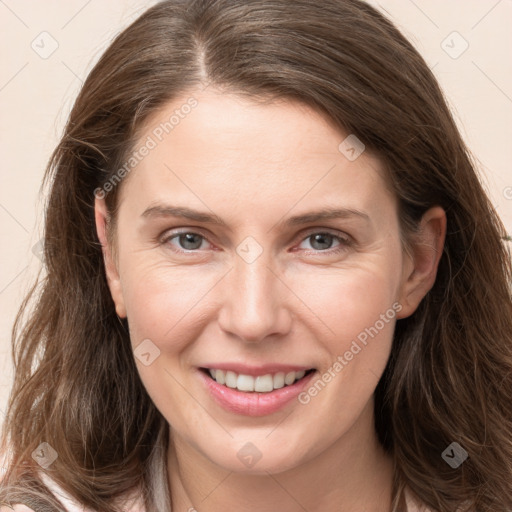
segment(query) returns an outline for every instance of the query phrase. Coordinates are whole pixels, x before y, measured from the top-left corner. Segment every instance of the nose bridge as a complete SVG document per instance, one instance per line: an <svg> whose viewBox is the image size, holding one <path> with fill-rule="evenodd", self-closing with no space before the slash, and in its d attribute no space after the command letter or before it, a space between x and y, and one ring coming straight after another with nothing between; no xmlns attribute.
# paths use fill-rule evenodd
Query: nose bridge
<svg viewBox="0 0 512 512"><path fill-rule="evenodd" d="M222 309L219 320L223 329L246 341L258 341L272 334L281 334L289 328L289 319L283 303L283 286L272 270L272 264L269 257L264 252L254 259L235 255L233 268L229 275L229 279L226 284L226 292L222 302Z"/></svg>

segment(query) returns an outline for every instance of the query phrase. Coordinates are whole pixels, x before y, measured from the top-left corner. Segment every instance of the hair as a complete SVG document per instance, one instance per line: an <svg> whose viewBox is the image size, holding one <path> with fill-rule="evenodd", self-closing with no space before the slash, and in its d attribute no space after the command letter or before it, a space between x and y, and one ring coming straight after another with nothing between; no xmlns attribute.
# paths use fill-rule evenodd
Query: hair
<svg viewBox="0 0 512 512"><path fill-rule="evenodd" d="M325 114L343 133L355 134L384 165L398 202L401 227L406 240L412 241L422 214L434 205L441 206L447 213L447 234L434 285L411 316L397 321L391 355L375 393L375 426L380 442L394 460L394 510L402 510L405 488L434 511L452 512L459 506L465 510L501 512L512 509L512 268L505 242L506 232L489 200L435 77L421 56L390 21L361 0L246 0L173 0L157 3L117 36L89 74L72 109L62 137L50 159L44 181L51 186L46 209L44 244L45 271L21 306L13 330L14 382L5 419L2 446L10 455L0 494L0 502L32 504L38 510L63 510L41 479L41 469L30 455L42 441L49 443L59 456L44 473L79 502L99 512L116 512L123 497L139 488L148 512L169 508L165 461L169 426L149 397L136 370L126 320L119 320L107 284L101 246L96 233L94 213L95 190L111 180L133 150L140 129L151 115L179 96L208 84L232 94L240 94L254 100L292 99ZM469 454L457 469L443 461L442 452L455 441ZM120 184L106 195L107 206L114 220Z"/></svg>

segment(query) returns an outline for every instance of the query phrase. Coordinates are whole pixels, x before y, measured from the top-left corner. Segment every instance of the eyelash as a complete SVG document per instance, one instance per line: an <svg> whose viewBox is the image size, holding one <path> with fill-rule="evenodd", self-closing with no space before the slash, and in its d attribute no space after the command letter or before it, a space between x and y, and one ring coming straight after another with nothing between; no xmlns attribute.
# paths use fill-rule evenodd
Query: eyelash
<svg viewBox="0 0 512 512"><path fill-rule="evenodd" d="M313 230L307 232L300 241L299 245L306 240L310 238L314 235L329 235L339 242L338 247L322 250L309 249L304 250L308 254L321 254L334 255L344 251L353 245L352 240L346 235L342 236L339 232L335 233L329 230ZM161 244L171 245L169 242L173 239L185 234L197 235L209 243L210 243L207 237L199 232L186 230L167 232L161 239ZM172 248L172 251L179 254L189 254L201 252L199 249L195 249L189 250Z"/></svg>

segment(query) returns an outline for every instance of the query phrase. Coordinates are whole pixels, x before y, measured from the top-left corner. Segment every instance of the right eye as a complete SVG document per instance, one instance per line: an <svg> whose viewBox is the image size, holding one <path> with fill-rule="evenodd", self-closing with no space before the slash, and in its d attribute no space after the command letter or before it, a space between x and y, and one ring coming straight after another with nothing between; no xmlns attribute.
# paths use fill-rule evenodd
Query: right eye
<svg viewBox="0 0 512 512"><path fill-rule="evenodd" d="M179 253L198 252L197 250L201 248L203 242L207 242L206 238L202 235L198 233L186 231L185 231L171 233L165 237L162 242L171 246L172 250Z"/></svg>

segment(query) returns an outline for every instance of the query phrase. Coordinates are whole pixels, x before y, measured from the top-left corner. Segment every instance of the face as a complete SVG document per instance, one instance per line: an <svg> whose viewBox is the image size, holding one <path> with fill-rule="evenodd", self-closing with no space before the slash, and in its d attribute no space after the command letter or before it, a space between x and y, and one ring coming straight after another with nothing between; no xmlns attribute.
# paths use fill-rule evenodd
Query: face
<svg viewBox="0 0 512 512"><path fill-rule="evenodd" d="M372 430L373 393L389 357L395 320L411 313L424 293L411 277L426 273L426 267L414 273L414 261L403 253L396 199L388 189L380 163L366 151L356 158L359 147L352 137L341 146L346 137L318 113L298 103L280 101L266 104L211 90L186 94L159 111L141 132L138 148L141 159L121 184L114 248L108 246L104 233L104 204L98 199L96 209L99 236L104 244L110 289L120 316L127 315L136 363L144 386L177 437L208 460L231 471L274 472L299 466L341 440ZM161 128L178 109L181 114L166 131ZM247 463L248 457L262 457L254 467Z"/></svg>

